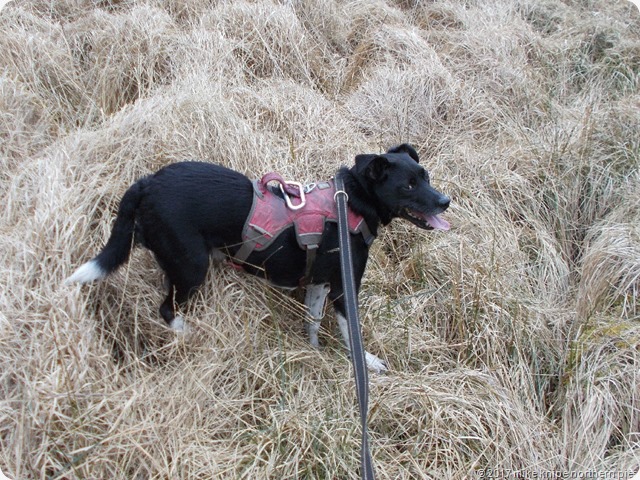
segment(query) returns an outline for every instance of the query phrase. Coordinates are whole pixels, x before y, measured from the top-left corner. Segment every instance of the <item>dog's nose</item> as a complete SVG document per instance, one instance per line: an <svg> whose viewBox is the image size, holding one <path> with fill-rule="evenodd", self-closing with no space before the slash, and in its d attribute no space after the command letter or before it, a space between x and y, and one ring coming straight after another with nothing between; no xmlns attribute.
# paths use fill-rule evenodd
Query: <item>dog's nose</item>
<svg viewBox="0 0 640 480"><path fill-rule="evenodd" d="M447 209L449 207L450 203L450 199L449 197L445 195L441 195L438 200L438 205L443 211Z"/></svg>

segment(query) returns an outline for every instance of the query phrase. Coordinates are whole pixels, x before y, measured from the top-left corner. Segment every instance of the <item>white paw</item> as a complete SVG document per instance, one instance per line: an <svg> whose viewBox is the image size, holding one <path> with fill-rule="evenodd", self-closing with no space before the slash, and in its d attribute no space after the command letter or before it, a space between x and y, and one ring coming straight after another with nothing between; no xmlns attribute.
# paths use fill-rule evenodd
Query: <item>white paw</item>
<svg viewBox="0 0 640 480"><path fill-rule="evenodd" d="M174 330L176 333L185 334L189 333L189 328L187 324L185 322L182 316L176 316L171 322L169 326L172 330Z"/></svg>
<svg viewBox="0 0 640 480"><path fill-rule="evenodd" d="M387 365L378 357L365 351L366 360L368 369L376 373L385 373L388 369Z"/></svg>

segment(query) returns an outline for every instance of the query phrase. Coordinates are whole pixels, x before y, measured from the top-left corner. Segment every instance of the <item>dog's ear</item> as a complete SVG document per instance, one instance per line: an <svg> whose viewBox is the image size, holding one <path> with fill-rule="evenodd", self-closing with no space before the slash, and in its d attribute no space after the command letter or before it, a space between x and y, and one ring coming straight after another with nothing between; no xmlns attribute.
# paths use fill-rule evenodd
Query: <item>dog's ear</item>
<svg viewBox="0 0 640 480"><path fill-rule="evenodd" d="M405 144L398 145L390 148L387 153L406 153L417 163L419 163L419 157L417 152L414 147L408 144L404 143Z"/></svg>
<svg viewBox="0 0 640 480"><path fill-rule="evenodd" d="M362 154L356 155L355 162L355 169L358 174L370 180L377 181L382 180L384 175L389 166L389 161L383 156L372 154Z"/></svg>

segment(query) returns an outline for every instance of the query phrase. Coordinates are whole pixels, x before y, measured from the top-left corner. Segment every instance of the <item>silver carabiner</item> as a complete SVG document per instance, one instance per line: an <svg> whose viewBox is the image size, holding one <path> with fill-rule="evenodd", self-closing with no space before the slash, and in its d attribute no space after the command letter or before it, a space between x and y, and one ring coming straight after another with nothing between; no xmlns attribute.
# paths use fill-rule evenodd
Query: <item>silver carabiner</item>
<svg viewBox="0 0 640 480"><path fill-rule="evenodd" d="M286 184L291 185L297 187L300 194L300 202L295 205L291 202L290 196L286 192L282 184L279 184L279 187L283 195L285 201L288 208L292 210L296 210L300 209L304 207L306 203L305 191L301 183L292 181L287 181Z"/></svg>

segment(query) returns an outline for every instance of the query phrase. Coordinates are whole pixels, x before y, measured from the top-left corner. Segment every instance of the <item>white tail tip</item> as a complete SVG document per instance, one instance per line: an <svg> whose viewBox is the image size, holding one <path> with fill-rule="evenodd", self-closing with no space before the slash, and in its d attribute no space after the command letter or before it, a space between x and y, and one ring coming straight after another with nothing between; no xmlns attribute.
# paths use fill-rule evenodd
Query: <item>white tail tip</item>
<svg viewBox="0 0 640 480"><path fill-rule="evenodd" d="M65 280L64 284L79 283L84 284L96 280L101 279L107 276L107 272L101 268L95 259L82 265L69 277Z"/></svg>

